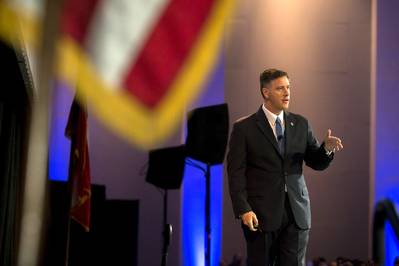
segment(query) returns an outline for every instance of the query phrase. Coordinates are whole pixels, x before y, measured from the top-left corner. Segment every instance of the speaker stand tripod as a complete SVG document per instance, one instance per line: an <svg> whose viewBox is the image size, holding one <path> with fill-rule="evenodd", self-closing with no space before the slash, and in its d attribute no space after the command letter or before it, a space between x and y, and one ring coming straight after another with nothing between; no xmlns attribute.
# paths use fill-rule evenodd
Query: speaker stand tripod
<svg viewBox="0 0 399 266"><path fill-rule="evenodd" d="M211 201L210 194L210 187L211 183L210 176L210 164L208 163L207 162L205 175L206 181L206 195L205 210L206 224L205 222L206 240L205 266L210 266L211 264L211 220L210 205Z"/></svg>
<svg viewBox="0 0 399 266"><path fill-rule="evenodd" d="M166 266L167 264L168 250L169 247L172 234L172 225L167 223L167 211L168 197L168 193L167 189L164 189L163 216L163 238L162 257L161 266Z"/></svg>

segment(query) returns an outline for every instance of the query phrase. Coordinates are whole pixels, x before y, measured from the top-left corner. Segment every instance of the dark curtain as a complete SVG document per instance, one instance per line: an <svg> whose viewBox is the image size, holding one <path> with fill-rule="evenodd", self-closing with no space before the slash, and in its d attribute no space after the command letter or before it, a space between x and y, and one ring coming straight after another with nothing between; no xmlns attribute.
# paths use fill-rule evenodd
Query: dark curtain
<svg viewBox="0 0 399 266"><path fill-rule="evenodd" d="M26 142L28 123L29 104L28 89L21 74L21 65L17 58L16 53L8 46L0 42L0 73L1 77L0 90L0 266L12 266L16 264L19 235L19 224L22 206L23 181L26 149Z"/></svg>

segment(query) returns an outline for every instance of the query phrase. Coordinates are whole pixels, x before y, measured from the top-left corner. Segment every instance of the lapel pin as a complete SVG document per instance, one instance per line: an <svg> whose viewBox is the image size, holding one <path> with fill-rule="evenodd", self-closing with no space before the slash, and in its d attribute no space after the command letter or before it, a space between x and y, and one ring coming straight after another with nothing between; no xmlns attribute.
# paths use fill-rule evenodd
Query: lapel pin
<svg viewBox="0 0 399 266"><path fill-rule="evenodd" d="M289 124L292 126L294 126L294 123L292 122Z"/></svg>

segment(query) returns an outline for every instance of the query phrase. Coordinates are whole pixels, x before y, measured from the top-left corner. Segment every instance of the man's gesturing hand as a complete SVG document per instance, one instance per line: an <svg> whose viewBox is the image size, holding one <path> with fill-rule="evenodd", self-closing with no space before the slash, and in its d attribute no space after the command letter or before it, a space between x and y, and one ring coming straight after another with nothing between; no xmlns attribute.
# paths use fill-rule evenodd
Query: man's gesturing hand
<svg viewBox="0 0 399 266"><path fill-rule="evenodd" d="M251 231L257 231L258 224L258 220L254 212L252 210L241 215L241 219L243 223L247 226L248 226Z"/></svg>
<svg viewBox="0 0 399 266"><path fill-rule="evenodd" d="M328 129L326 136L324 140L324 144L327 151L331 152L335 152L340 150L343 149L343 146L340 138L336 137L331 135L331 129Z"/></svg>

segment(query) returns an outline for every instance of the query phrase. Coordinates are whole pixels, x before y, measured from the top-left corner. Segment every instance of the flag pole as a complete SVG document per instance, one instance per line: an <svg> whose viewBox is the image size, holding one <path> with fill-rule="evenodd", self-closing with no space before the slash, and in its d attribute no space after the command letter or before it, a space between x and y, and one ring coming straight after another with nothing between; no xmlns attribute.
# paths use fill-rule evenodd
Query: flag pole
<svg viewBox="0 0 399 266"><path fill-rule="evenodd" d="M22 266L31 266L40 265L42 260L42 249L44 230L45 196L46 194L48 166L48 130L49 112L51 92L51 82L53 75L55 51L55 42L57 38L59 15L61 8L61 0L46 0L44 5L45 15L44 13L41 43L38 53L37 75L32 97L32 111L30 119L30 126L28 134L27 157L23 198L23 207L21 221L20 241L19 241L17 265Z"/></svg>
<svg viewBox="0 0 399 266"><path fill-rule="evenodd" d="M67 218L68 216L67 233L66 245L65 256L65 266L68 266L69 264L69 259L70 241L70 235L71 219L70 212L72 204L72 197L71 195L72 187L70 174L71 170L71 162L72 154L71 155L70 153L69 165L68 176L67 187L68 201ZM72 141L72 139L70 144L72 148L73 145ZM71 154L72 152L72 150L71 149Z"/></svg>
<svg viewBox="0 0 399 266"><path fill-rule="evenodd" d="M69 260L70 244L70 240L71 220L71 215L70 213L72 205L72 181L71 174L72 170L73 154L72 147L74 147L73 138L71 138L70 145L70 154L68 172L67 190L68 200L67 218L68 218L67 230L67 234L65 256L65 266L69 266ZM76 94L71 104L71 108L74 103L76 96ZM69 116L72 115L69 112Z"/></svg>

